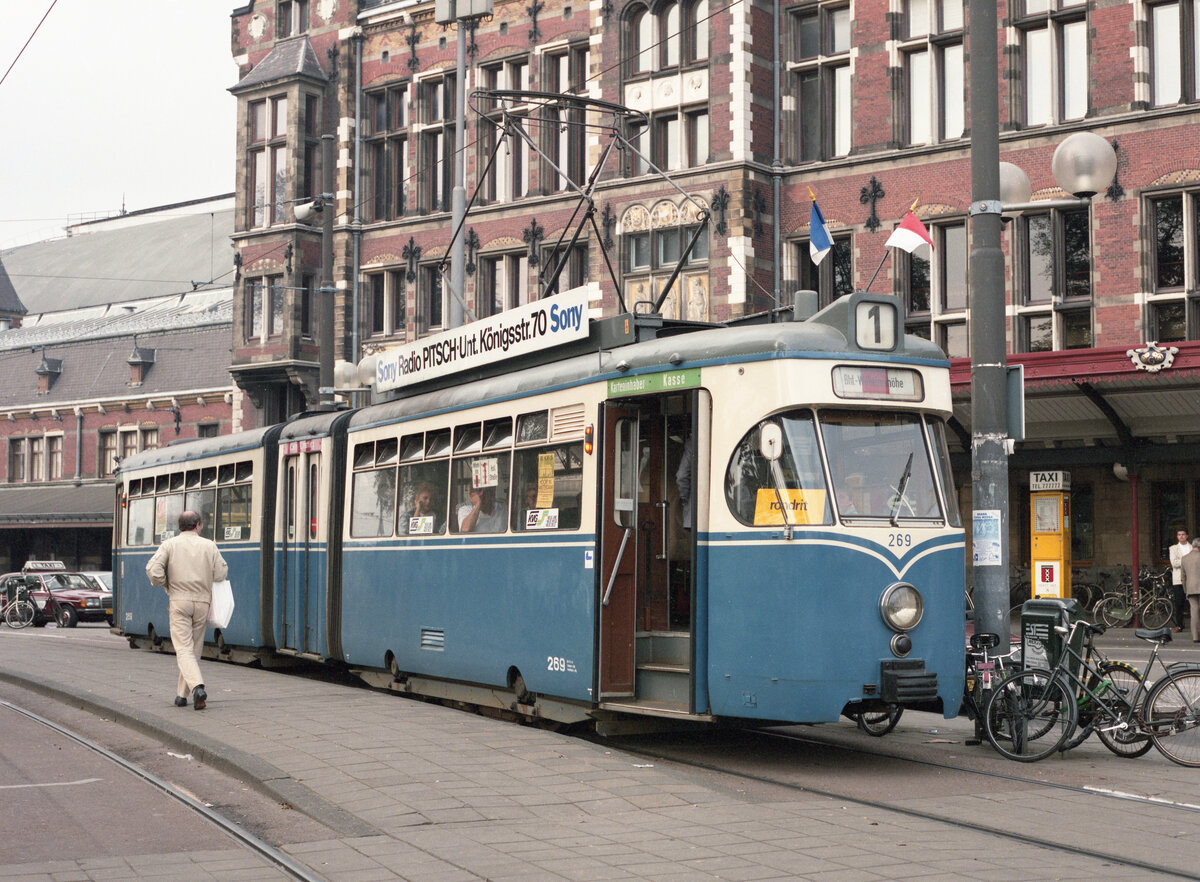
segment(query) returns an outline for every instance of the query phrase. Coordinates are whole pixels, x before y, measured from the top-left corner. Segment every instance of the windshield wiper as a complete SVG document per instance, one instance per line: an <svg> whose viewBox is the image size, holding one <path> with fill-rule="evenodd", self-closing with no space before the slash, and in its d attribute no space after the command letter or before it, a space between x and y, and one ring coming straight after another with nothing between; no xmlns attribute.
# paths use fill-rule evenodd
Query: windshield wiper
<svg viewBox="0 0 1200 882"><path fill-rule="evenodd" d="M900 506L904 500L904 494L912 472L913 454L914 453L910 452L903 472L898 485L890 516L890 522L893 527L898 526L898 515Z"/></svg>

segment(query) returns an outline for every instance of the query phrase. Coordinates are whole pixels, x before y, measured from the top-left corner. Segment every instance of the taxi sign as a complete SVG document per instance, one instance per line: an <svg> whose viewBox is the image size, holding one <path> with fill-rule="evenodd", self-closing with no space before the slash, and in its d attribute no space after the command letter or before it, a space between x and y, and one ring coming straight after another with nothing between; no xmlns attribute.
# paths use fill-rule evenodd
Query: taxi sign
<svg viewBox="0 0 1200 882"><path fill-rule="evenodd" d="M22 569L23 573L34 572L65 572L66 568L64 563L60 561L40 561L32 560L27 562Z"/></svg>

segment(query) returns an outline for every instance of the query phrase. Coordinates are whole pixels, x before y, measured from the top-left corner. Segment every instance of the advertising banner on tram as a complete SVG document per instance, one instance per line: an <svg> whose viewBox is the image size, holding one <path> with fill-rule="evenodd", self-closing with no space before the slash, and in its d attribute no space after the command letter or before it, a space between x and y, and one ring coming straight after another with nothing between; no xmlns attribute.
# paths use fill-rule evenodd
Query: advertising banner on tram
<svg viewBox="0 0 1200 882"><path fill-rule="evenodd" d="M376 390L382 392L472 369L505 359L540 351L589 337L588 303L589 288L584 286L398 347L379 353L376 364Z"/></svg>

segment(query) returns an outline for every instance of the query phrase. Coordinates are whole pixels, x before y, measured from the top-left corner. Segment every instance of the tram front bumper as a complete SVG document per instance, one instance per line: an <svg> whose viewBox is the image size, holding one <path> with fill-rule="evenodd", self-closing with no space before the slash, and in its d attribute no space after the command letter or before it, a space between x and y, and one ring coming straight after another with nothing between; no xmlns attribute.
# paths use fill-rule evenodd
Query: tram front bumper
<svg viewBox="0 0 1200 882"><path fill-rule="evenodd" d="M881 663L880 686L880 697L886 703L909 707L929 704L938 700L937 673L926 669L922 659L904 659L902 660L886 660Z"/></svg>

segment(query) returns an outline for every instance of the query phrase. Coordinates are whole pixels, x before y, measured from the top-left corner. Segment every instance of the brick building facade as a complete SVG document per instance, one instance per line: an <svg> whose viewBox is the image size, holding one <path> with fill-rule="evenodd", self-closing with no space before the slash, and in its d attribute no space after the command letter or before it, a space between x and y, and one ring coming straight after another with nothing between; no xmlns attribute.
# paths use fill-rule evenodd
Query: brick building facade
<svg viewBox="0 0 1200 882"><path fill-rule="evenodd" d="M822 305L857 288L893 293L907 304L909 331L933 338L955 359L959 477L969 509L969 395L967 313L970 189L966 9L954 0L826 0L780 4L715 0L547 0L535 3L496 1L493 14L467 29L467 90L521 90L578 95L643 111L623 135L674 182L665 182L631 149L609 154L595 191L596 220L568 260L568 285L589 284L597 314L654 298L697 225L709 219L663 313L712 322L763 310L800 289L817 290ZM1012 460L1014 564L1027 562L1026 482L1030 468L1067 468L1075 475L1076 563L1097 568L1163 561L1176 523L1197 524L1200 512L1200 311L1200 17L1194 0L1121 3L1012 0L998 5L1001 158L1026 170L1033 197L1006 225L1007 341L1013 362L1027 362L1028 426ZM434 3L408 0L269 0L233 10L232 51L240 66L235 231L239 276L235 290L233 373L269 422L317 401L316 284L321 262L320 231L295 222L293 205L320 192L320 135L336 135L334 259L336 357L349 360L444 326L452 304L437 268L450 243L456 29L436 24ZM605 153L606 136L572 109L532 100L487 102L475 97L465 115L468 262L464 309L476 317L544 296L545 272L576 202L565 178L582 181ZM1050 173L1053 149L1067 134L1097 132L1118 150L1117 180L1088 205L1069 206ZM886 253L885 239L912 204L936 242L932 253ZM808 257L810 193L818 200L834 239L833 252L817 267ZM1153 341L1176 349L1170 368L1138 370L1125 352ZM531 150L512 127L520 126L542 150ZM604 259L610 243L616 285Z"/></svg>
<svg viewBox="0 0 1200 882"><path fill-rule="evenodd" d="M62 560L70 569L109 570L115 497L112 475L122 457L180 439L222 434L253 427L254 412L228 375L233 293L229 252L230 201L227 197L142 212L72 227L69 237L15 248L0 256L0 322L7 302L8 323L0 332L0 448L0 572L14 571L31 559ZM3 297L3 282L10 284L8 300Z"/></svg>

